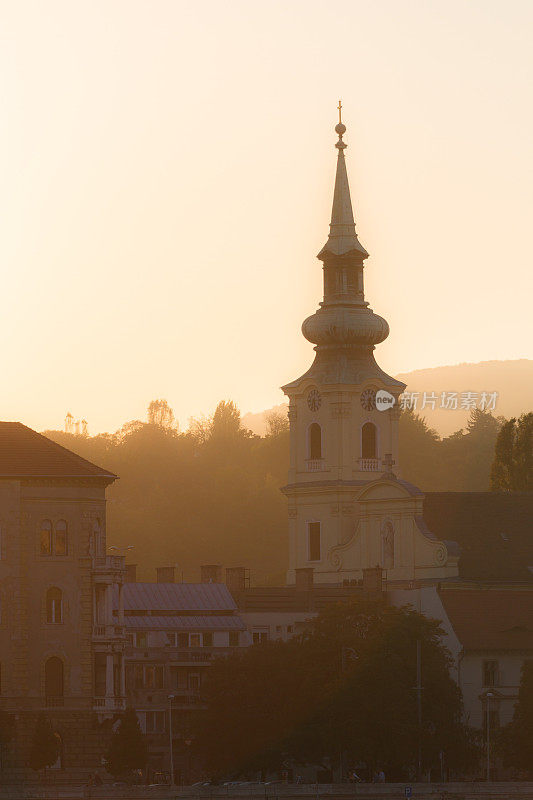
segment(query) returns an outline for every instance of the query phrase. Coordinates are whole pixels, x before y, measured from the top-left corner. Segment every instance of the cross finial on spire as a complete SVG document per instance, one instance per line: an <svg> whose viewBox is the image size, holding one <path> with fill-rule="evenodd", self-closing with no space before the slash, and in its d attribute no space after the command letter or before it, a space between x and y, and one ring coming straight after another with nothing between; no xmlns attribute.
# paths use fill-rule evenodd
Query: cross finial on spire
<svg viewBox="0 0 533 800"><path fill-rule="evenodd" d="M346 147L346 145L342 139L343 135L346 131L346 126L342 122L342 104L340 99L337 107L339 114L339 123L335 127L335 132L339 135L339 139L335 146L342 152Z"/></svg>

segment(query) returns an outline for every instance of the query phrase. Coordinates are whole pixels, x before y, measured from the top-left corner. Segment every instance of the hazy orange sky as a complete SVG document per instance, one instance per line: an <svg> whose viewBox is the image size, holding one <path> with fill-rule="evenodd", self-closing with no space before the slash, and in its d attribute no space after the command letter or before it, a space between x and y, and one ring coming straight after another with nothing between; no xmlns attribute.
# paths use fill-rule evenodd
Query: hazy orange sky
<svg viewBox="0 0 533 800"><path fill-rule="evenodd" d="M191 414L210 413L221 398L234 398L243 412L260 410L283 401L279 386L307 370L314 353L299 331L302 320L316 309L321 293L321 264L314 257L327 238L336 156L334 127L339 96L345 108L347 161L360 239L371 255L365 271L367 300L390 322L391 337L376 350L379 363L390 373L465 361L532 357L531 221L533 214L533 58L531 44L533 4L528 0L365 1L278 0L187 3L174 0L38 1L0 2L1 200L0 260L2 272L0 419L18 419L36 428L61 427L67 410L88 420L90 433L115 429L128 419L143 418L151 398L167 397L183 427Z"/></svg>

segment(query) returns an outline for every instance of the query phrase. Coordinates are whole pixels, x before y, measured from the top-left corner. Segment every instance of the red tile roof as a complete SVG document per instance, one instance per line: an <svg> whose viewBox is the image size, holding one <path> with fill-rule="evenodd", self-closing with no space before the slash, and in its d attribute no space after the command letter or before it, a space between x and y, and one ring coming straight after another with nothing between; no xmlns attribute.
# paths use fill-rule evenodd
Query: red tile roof
<svg viewBox="0 0 533 800"><path fill-rule="evenodd" d="M533 650L533 590L526 588L463 588L443 587L440 592L440 596L451 624L460 642L465 650Z"/></svg>
<svg viewBox="0 0 533 800"><path fill-rule="evenodd" d="M105 478L110 482L116 479L116 475L95 465L19 422L0 422L0 478L48 477L53 478L65 477L86 478Z"/></svg>

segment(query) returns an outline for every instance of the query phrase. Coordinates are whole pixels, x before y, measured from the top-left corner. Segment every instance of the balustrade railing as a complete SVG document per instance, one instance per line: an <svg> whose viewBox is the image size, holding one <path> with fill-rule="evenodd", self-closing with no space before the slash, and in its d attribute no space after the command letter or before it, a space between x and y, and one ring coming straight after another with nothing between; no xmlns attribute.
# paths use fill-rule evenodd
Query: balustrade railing
<svg viewBox="0 0 533 800"><path fill-rule="evenodd" d="M307 471L313 471L311 472L320 471L326 471L326 465L324 459L307 459Z"/></svg>
<svg viewBox="0 0 533 800"><path fill-rule="evenodd" d="M359 458L359 467L361 471L375 472L380 470L380 460L377 458Z"/></svg>

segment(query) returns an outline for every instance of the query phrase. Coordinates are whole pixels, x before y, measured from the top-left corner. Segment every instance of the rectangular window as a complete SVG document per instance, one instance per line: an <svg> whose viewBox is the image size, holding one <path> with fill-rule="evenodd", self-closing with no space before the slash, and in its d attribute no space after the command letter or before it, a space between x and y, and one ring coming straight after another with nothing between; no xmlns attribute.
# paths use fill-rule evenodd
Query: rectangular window
<svg viewBox="0 0 533 800"><path fill-rule="evenodd" d="M167 639L166 646L176 647L177 643L177 634L173 632L167 632L166 635Z"/></svg>
<svg viewBox="0 0 533 800"><path fill-rule="evenodd" d="M258 630L253 630L252 634L252 638L253 644L260 644L264 643L268 641L269 634L267 629L256 629Z"/></svg>
<svg viewBox="0 0 533 800"><path fill-rule="evenodd" d="M201 647L202 643L201 638L201 634L199 633L191 633L189 636L189 646L192 647Z"/></svg>
<svg viewBox="0 0 533 800"><path fill-rule="evenodd" d="M190 690L197 691L200 689L200 685L201 681L199 673L190 673L188 677L188 687Z"/></svg>
<svg viewBox="0 0 533 800"><path fill-rule="evenodd" d="M321 522L310 522L308 525L308 557L310 561L320 561L321 557Z"/></svg>
<svg viewBox="0 0 533 800"><path fill-rule="evenodd" d="M127 635L126 633L126 642L128 646L134 646L134 636L132 633L128 633Z"/></svg>
<svg viewBox="0 0 533 800"><path fill-rule="evenodd" d="M181 648L187 648L189 645L189 637L188 633L179 633L178 636L178 646Z"/></svg>
<svg viewBox="0 0 533 800"><path fill-rule="evenodd" d="M203 633L203 646L206 647L212 647L213 645L213 635L210 631L209 633Z"/></svg>
<svg viewBox="0 0 533 800"><path fill-rule="evenodd" d="M166 712L161 710L154 711L146 711L146 733L160 733L165 732Z"/></svg>
<svg viewBox="0 0 533 800"><path fill-rule="evenodd" d="M139 648L146 648L147 646L147 634L145 633L137 633L136 636L136 647Z"/></svg>
<svg viewBox="0 0 533 800"><path fill-rule="evenodd" d="M498 662L494 660L488 660L483 662L483 687L493 687L497 686L499 682L498 679Z"/></svg>
<svg viewBox="0 0 533 800"><path fill-rule="evenodd" d="M230 631L229 634L229 646L231 647L235 647L239 646L239 632L237 631Z"/></svg>
<svg viewBox="0 0 533 800"><path fill-rule="evenodd" d="M147 689L151 689L155 688L155 666L145 666L144 681L144 687Z"/></svg>

